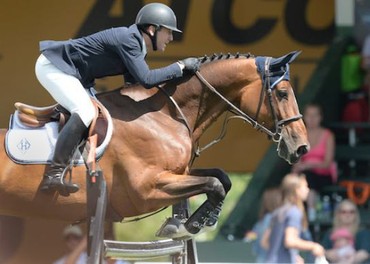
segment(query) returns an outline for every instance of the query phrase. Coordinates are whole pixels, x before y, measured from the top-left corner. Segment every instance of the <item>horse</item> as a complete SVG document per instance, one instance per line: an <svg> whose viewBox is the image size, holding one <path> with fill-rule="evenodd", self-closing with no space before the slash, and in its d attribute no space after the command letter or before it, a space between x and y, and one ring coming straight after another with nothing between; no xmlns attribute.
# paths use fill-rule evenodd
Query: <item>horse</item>
<svg viewBox="0 0 370 264"><path fill-rule="evenodd" d="M180 202L192 196L206 193L207 201L193 213L184 225L187 233L195 235L205 226L214 226L221 210L222 203L231 187L231 183L226 173L221 169L215 168L207 169L191 167L200 137L227 110L265 133L277 144L278 155L290 163L296 162L309 148L306 130L289 78L289 65L298 56L299 52L292 52L279 58L246 54L224 54L202 57L199 71L149 89L135 84L96 94L97 99L110 113L114 129L110 141L98 163L104 173L108 196L107 220L116 221L123 218L142 215ZM21 164L11 159L5 149L7 128L2 128L0 132L0 198L1 202L0 215L54 219L72 222L77 222L86 218L86 168L82 166L73 167L73 181L80 186L80 190L67 196L63 196L58 193L44 193L38 189L47 164ZM170 238L177 234L167 234Z"/></svg>

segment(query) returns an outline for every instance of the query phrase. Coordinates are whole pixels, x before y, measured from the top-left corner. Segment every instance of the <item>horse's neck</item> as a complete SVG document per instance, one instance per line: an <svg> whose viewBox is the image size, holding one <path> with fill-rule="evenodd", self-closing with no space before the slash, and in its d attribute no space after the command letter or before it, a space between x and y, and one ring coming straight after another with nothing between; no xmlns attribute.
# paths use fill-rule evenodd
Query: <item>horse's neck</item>
<svg viewBox="0 0 370 264"><path fill-rule="evenodd" d="M186 117L187 117L192 130L194 131L193 138L197 141L205 130L220 116L228 109L228 105L215 93L210 89L195 75L187 82L181 85L186 87L181 87L175 95ZM216 90L231 102L239 100L240 90L244 87L246 87L259 78L253 59L228 59L207 64L203 66L200 73ZM190 89L193 93L189 92Z"/></svg>
<svg viewBox="0 0 370 264"><path fill-rule="evenodd" d="M176 82L169 82L162 88L171 96L178 105L187 121L190 129L193 133L193 140L197 141L206 129L220 116L228 109L228 105L210 89L195 75L180 84ZM145 113L161 111L162 114L178 116L177 109L173 108L166 95L161 91L155 88L147 90L140 86L134 86L110 92L99 94L98 97L111 113L112 117L120 120L127 121L135 120ZM240 100L241 90L245 90L255 82L259 77L254 63L254 59L227 59L204 64L201 69L202 76L220 93L230 101L236 103L237 107Z"/></svg>

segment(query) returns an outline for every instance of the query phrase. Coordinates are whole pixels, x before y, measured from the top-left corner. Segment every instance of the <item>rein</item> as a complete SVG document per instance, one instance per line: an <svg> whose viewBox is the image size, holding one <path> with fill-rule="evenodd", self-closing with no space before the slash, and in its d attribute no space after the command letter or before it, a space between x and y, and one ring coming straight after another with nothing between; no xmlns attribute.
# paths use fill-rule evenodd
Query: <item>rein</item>
<svg viewBox="0 0 370 264"><path fill-rule="evenodd" d="M203 77L199 71L195 73L201 82L214 93L222 99L231 109L229 111L236 115L226 118L225 119L220 136L202 148L198 148L195 155L199 156L201 152L213 145L217 143L223 138L226 133L226 126L229 120L235 118L239 118L250 124L254 128L259 131L263 131L265 133L276 143L280 143L282 138L282 131L285 125L298 120L302 118L301 114L288 118L280 120L279 121L272 101L272 91L275 85L279 83L283 78L284 74L276 81L271 85L270 78L272 75L269 69L270 65L271 57L268 57L265 62L265 67L264 67L266 79L263 84L255 118L253 118L243 112L220 93ZM267 92L268 100L270 108L273 118L275 126L275 133L262 124L258 123L258 117L262 104L265 92ZM279 144L278 147L279 150Z"/></svg>
<svg viewBox="0 0 370 264"><path fill-rule="evenodd" d="M265 133L276 143L278 143L278 150L279 150L282 137L282 131L285 125L303 118L301 114L296 115L292 117L280 120L279 121L272 101L272 92L274 88L285 76L286 72L271 85L270 78L274 75L270 71L270 67L271 57L267 57L264 66L264 73L263 84L255 117L253 118L243 112L220 93L203 77L199 71L195 73L199 80L209 89L219 97L230 107L229 111L235 115L225 118L224 122L219 136L205 146L201 148L198 147L194 154L195 156L199 156L201 152L222 140L226 133L226 129L228 122L232 119L241 119L248 123L258 131L261 131ZM266 93L275 127L275 131L272 131L262 124L258 123L258 118L262 105L265 93ZM186 117L177 103L161 86L157 86L171 101L179 113L189 132L190 137L193 134Z"/></svg>
<svg viewBox="0 0 370 264"><path fill-rule="evenodd" d="M261 89L261 93L259 103L256 114L255 120L257 120L262 104L264 93L267 92L268 99L270 108L273 118L275 126L275 133L264 127L267 131L266 133L270 136L275 143L280 143L282 135L281 134L282 130L285 125L298 120L302 118L301 114L288 118L282 120L278 120L275 109L272 102L272 91L277 84L284 78L286 72L278 79L271 85L270 77L274 76L269 69L270 67L271 57L267 57L265 61L264 70L264 76L266 76L266 80L264 80L263 84L263 88Z"/></svg>
<svg viewBox="0 0 370 264"><path fill-rule="evenodd" d="M217 95L226 103L232 108L231 111L235 114L236 114L245 121L252 125L252 126L258 130L261 130L271 136L275 135L268 129L264 126L260 124L252 118L243 112L237 107L233 104L215 89L200 73L200 71L196 72L197 77L201 80L202 83L206 85L209 89Z"/></svg>
<svg viewBox="0 0 370 264"><path fill-rule="evenodd" d="M167 93L167 91L160 86L157 86L157 88L161 91L168 97L179 113L180 114L183 121L188 130L190 138L192 135L192 131L190 127L189 123L186 117L181 109L175 100L171 95Z"/></svg>

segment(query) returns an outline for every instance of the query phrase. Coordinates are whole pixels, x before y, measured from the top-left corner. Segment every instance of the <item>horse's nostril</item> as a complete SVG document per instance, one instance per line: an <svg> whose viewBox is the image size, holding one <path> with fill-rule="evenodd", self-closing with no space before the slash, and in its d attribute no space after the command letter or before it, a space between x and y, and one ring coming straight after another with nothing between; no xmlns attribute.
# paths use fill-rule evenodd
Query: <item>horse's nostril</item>
<svg viewBox="0 0 370 264"><path fill-rule="evenodd" d="M301 156L307 153L308 152L308 148L307 145L303 145L301 146L297 149L297 153L300 157Z"/></svg>

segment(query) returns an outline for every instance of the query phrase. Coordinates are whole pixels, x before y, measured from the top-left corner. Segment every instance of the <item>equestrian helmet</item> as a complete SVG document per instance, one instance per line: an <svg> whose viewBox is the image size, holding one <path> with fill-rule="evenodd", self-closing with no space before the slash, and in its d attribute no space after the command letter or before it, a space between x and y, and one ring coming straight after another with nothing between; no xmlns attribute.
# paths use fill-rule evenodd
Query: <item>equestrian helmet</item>
<svg viewBox="0 0 370 264"><path fill-rule="evenodd" d="M169 29L173 31L179 32L183 32L177 28L177 20L173 10L166 5L159 3L150 3L141 8L137 15L136 19L135 24L140 25L152 25L164 27Z"/></svg>

